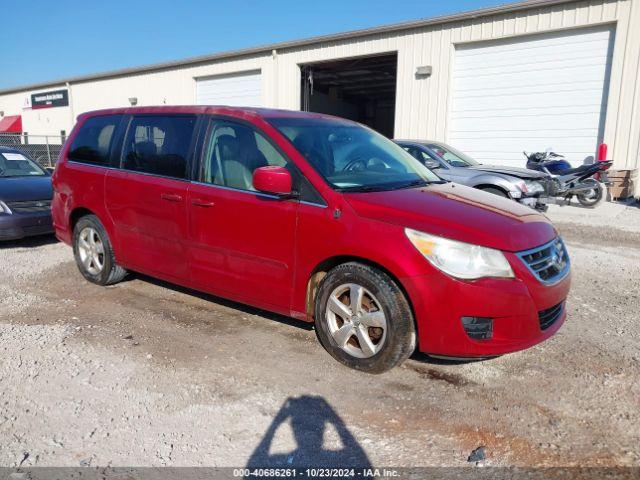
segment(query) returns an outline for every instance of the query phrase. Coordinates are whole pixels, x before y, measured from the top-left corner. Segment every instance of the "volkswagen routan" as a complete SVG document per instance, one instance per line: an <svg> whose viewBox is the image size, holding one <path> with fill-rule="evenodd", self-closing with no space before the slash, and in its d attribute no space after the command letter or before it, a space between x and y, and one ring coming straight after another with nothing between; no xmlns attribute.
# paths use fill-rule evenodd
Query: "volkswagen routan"
<svg viewBox="0 0 640 480"><path fill-rule="evenodd" d="M57 238L72 246L79 270L88 281L101 285L115 284L132 271L315 324L318 341L338 361L359 370L378 374L400 364L416 350L440 357L490 357L528 348L552 336L564 322L570 281L570 263L563 241L546 217L513 201L443 180L387 138L355 122L319 114L277 110L199 106L118 108L81 114L63 150L54 175L53 221Z"/></svg>

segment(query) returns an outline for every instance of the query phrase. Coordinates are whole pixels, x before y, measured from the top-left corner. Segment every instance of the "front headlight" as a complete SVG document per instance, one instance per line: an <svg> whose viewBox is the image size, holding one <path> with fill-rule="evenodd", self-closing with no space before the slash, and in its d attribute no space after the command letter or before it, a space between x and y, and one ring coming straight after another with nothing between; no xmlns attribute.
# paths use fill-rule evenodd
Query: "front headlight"
<svg viewBox="0 0 640 480"><path fill-rule="evenodd" d="M0 200L0 213L4 213L9 214L13 213L11 211L5 203Z"/></svg>
<svg viewBox="0 0 640 480"><path fill-rule="evenodd" d="M540 182L532 181L524 181L528 194L533 195L540 193L544 193L545 190L543 186Z"/></svg>
<svg viewBox="0 0 640 480"><path fill-rule="evenodd" d="M445 273L454 277L462 279L475 279L487 277L513 278L514 274L509 263L501 251L489 248L448 239L406 228L405 233L415 247L430 263Z"/></svg>

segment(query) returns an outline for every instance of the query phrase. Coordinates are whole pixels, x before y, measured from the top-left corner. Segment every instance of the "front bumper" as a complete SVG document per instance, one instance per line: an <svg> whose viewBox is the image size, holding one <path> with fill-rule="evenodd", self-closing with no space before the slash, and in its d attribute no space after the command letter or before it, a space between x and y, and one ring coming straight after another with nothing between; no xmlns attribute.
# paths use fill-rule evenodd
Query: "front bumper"
<svg viewBox="0 0 640 480"><path fill-rule="evenodd" d="M52 233L53 229L51 213L47 212L38 212L26 214L0 214L0 241L5 240L14 240L32 236L48 234Z"/></svg>
<svg viewBox="0 0 640 480"><path fill-rule="evenodd" d="M531 208L534 208L541 203L539 199L539 197L522 197L516 200L518 201L518 202Z"/></svg>
<svg viewBox="0 0 640 480"><path fill-rule="evenodd" d="M561 280L553 285L544 285L535 279L516 255L505 253L516 275L516 279L482 279L474 281L460 281L435 270L431 275L401 279L411 299L417 323L419 343L419 350L428 354L453 357L483 357L500 355L528 348L545 340L557 332L567 317L565 307L551 324L541 327L541 316L546 311L565 302L570 288L570 272ZM479 340L471 339L463 327L461 317L481 317L493 319L493 333L491 339Z"/></svg>

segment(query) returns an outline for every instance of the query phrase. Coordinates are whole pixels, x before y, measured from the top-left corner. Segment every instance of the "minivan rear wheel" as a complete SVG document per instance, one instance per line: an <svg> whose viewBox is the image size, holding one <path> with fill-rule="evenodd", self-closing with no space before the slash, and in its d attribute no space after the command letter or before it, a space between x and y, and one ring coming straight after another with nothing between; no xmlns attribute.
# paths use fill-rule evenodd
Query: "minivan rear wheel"
<svg viewBox="0 0 640 480"><path fill-rule="evenodd" d="M126 275L128 271L116 264L114 252L107 233L99 219L94 215L87 215L80 218L74 227L73 246L74 256L78 267L83 276L92 283L105 286L120 282Z"/></svg>
<svg viewBox="0 0 640 480"><path fill-rule="evenodd" d="M401 363L413 353L416 345L416 335L412 312L405 296L396 283L385 273L378 269L360 263L350 262L338 266L329 271L320 284L315 304L315 324L317 335L322 345L335 359L352 368L370 373L382 373Z"/></svg>

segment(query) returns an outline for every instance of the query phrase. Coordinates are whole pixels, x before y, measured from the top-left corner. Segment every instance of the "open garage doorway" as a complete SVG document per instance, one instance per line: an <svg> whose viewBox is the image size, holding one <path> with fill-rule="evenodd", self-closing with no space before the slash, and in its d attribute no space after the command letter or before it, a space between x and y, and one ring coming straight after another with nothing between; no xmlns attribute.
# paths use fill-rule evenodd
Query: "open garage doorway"
<svg viewBox="0 0 640 480"><path fill-rule="evenodd" d="M302 65L301 110L330 114L360 122L391 138L394 134L394 124L397 76L397 53Z"/></svg>

